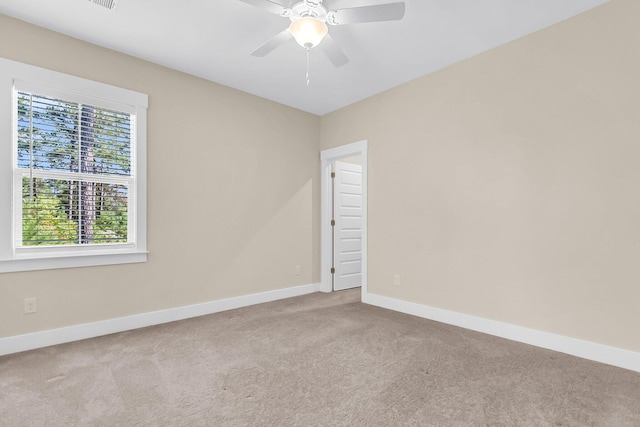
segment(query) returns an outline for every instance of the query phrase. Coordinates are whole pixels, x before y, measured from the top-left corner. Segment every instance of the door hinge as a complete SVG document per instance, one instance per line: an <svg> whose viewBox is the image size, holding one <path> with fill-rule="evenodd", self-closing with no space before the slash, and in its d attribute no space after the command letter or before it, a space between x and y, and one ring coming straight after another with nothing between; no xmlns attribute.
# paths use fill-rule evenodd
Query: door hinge
<svg viewBox="0 0 640 427"><path fill-rule="evenodd" d="M331 274L335 274L335 268L332 267L331 270Z"/></svg>
<svg viewBox="0 0 640 427"><path fill-rule="evenodd" d="M335 226L336 224L335 220L332 219L331 222L331 226Z"/></svg>
<svg viewBox="0 0 640 427"><path fill-rule="evenodd" d="M335 178L336 174L335 172L331 172L331 178Z"/></svg>

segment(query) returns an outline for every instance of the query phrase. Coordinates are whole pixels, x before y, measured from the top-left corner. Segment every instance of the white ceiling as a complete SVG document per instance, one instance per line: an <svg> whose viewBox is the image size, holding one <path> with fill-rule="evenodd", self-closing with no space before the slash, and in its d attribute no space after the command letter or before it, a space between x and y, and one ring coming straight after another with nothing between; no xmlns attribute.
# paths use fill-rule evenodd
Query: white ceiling
<svg viewBox="0 0 640 427"><path fill-rule="evenodd" d="M406 0L406 16L400 21L333 26L328 30L350 61L347 65L336 69L318 49L311 50L311 85L307 88L305 78L306 57L304 49L291 40L263 58L249 56L250 52L287 27L289 20L236 0L120 0L116 9L110 10L85 0L0 0L0 13L137 57L200 77L312 113L322 115L441 68L548 26L604 3L610 0ZM391 2L398 0L324 0L328 10Z"/></svg>

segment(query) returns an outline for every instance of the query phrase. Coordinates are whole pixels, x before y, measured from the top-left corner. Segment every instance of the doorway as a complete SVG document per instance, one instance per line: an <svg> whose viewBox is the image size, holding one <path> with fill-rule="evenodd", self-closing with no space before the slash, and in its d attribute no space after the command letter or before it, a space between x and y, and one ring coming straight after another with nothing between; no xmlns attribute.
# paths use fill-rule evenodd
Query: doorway
<svg viewBox="0 0 640 427"><path fill-rule="evenodd" d="M321 291L328 292L360 286L363 297L367 290L367 152L368 144L366 140L326 150L321 153Z"/></svg>

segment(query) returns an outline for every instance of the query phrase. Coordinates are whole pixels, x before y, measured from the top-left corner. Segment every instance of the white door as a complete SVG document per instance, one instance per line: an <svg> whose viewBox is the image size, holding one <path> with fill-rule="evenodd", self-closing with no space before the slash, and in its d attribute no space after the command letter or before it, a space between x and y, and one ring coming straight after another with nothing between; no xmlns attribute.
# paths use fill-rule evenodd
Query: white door
<svg viewBox="0 0 640 427"><path fill-rule="evenodd" d="M337 291L361 286L362 282L362 176L362 166L336 161L334 165L335 176L334 180L334 259L333 290Z"/></svg>

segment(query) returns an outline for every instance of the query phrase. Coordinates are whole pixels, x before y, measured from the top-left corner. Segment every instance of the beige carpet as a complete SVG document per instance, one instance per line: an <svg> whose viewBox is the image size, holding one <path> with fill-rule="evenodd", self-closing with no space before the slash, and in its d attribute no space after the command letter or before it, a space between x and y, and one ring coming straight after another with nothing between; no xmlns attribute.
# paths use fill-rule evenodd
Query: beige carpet
<svg viewBox="0 0 640 427"><path fill-rule="evenodd" d="M612 426L640 426L640 374L361 304L358 292L347 291L330 294L315 294L124 333L7 356L0 358L0 426Z"/></svg>

